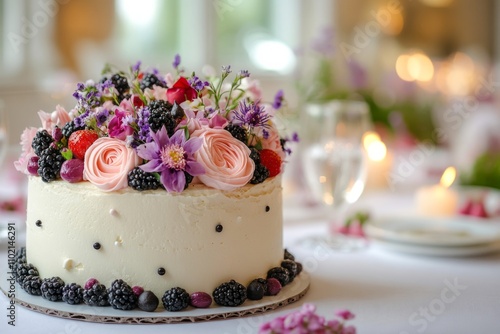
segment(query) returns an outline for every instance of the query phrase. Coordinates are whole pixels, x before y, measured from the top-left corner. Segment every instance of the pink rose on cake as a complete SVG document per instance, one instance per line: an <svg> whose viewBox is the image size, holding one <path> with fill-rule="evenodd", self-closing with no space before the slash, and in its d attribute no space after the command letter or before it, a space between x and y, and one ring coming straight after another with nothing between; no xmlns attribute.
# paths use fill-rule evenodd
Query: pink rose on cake
<svg viewBox="0 0 500 334"><path fill-rule="evenodd" d="M85 154L84 165L84 178L102 190L107 192L119 190L128 186L127 176L129 171L138 165L140 160L134 149L128 147L124 141L115 138L103 137L96 140L88 149Z"/></svg>
<svg viewBox="0 0 500 334"><path fill-rule="evenodd" d="M227 131L223 129L211 128L204 128L194 132L192 135L204 139L200 149L194 154L195 158L205 169L205 174L199 176L199 180L207 186L222 190L234 190L247 184L252 178L255 167L254 161L250 159L250 149L242 142L236 139Z"/></svg>

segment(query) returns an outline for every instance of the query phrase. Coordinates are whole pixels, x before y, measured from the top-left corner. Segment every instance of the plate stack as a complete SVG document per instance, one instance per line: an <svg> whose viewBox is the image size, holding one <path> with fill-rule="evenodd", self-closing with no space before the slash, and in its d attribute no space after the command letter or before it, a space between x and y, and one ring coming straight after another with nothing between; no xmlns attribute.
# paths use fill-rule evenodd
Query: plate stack
<svg viewBox="0 0 500 334"><path fill-rule="evenodd" d="M372 242L373 246L387 250L412 254L431 256L469 256L480 255L500 251L500 225L496 222L465 217L439 218L415 217L416 218L403 217L397 218L393 217L370 222L366 224L365 232Z"/></svg>

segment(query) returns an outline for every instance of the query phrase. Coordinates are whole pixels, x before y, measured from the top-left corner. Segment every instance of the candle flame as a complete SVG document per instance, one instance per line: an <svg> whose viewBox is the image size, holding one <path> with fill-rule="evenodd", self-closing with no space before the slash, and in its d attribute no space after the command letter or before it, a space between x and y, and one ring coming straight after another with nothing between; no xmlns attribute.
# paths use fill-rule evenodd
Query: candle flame
<svg viewBox="0 0 500 334"><path fill-rule="evenodd" d="M367 153L370 160L375 161L382 161L386 157L387 151L386 145L381 141L380 136L376 133L371 131L367 131L363 137L363 145Z"/></svg>
<svg viewBox="0 0 500 334"><path fill-rule="evenodd" d="M363 136L363 145L367 150L371 143L372 143L375 141L379 141L381 140L379 135L376 132L372 131L367 131Z"/></svg>
<svg viewBox="0 0 500 334"><path fill-rule="evenodd" d="M456 170L454 167L450 166L444 172L441 178L440 183L442 186L447 188L451 186L453 183L456 177Z"/></svg>

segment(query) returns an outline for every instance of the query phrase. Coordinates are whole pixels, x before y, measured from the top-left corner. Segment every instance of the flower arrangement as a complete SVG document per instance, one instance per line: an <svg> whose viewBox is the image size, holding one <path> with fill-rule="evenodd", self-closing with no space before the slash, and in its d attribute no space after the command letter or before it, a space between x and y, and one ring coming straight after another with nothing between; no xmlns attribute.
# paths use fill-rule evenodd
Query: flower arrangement
<svg viewBox="0 0 500 334"><path fill-rule="evenodd" d="M23 173L40 176L45 183L60 179L70 182L89 181L103 191L116 191L129 186L137 190L146 190L162 188L169 192L182 192L192 182L200 182L209 187L222 190L233 190L248 184L256 184L281 173L286 154L291 153L286 145L289 140L297 140L296 134L291 138L281 138L273 117L285 103L282 90L277 93L273 103L262 103L262 94L258 81L250 79L250 72L243 70L235 75L231 82L226 82L232 72L230 66L223 66L219 76L212 68L206 71L205 79L199 77L193 72L190 76L180 67L181 59L177 54L173 63L174 73L161 74L155 69L142 71L140 62L130 67L129 73L114 71L107 65L103 72L103 78L97 83L90 80L84 83L79 83L73 95L77 101L75 107L68 112L59 105L51 114L39 111L42 128L26 128L21 137L22 153L14 167Z"/></svg>
<svg viewBox="0 0 500 334"><path fill-rule="evenodd" d="M354 318L354 314L347 310L340 310L334 314L341 319L327 320L315 313L316 309L315 305L309 303L305 303L300 310L284 316L279 317L263 324L260 328L258 333L261 334L341 334L356 334L356 327L349 325L348 327L345 323L346 321Z"/></svg>

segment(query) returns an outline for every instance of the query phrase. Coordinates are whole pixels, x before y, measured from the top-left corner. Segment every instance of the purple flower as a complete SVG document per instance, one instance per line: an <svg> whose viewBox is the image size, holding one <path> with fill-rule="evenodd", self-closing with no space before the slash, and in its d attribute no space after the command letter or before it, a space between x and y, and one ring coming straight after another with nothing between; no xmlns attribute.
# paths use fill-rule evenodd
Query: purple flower
<svg viewBox="0 0 500 334"><path fill-rule="evenodd" d="M255 127L260 126L265 128L270 126L268 123L271 118L271 116L266 112L264 107L254 103L253 102L247 105L245 101L242 101L239 106L239 109L234 111L234 119L239 123L243 125L247 125L250 127Z"/></svg>
<svg viewBox="0 0 500 334"><path fill-rule="evenodd" d="M178 69L179 66L181 62L181 58L179 54L176 54L174 58L174 60L172 64L172 66L175 68L173 69Z"/></svg>
<svg viewBox="0 0 500 334"><path fill-rule="evenodd" d="M224 66L223 64L222 69L223 75L227 75L226 76L232 72L231 67L230 65Z"/></svg>
<svg viewBox="0 0 500 334"><path fill-rule="evenodd" d="M148 107L143 107L138 111L138 115L137 124L139 128L138 134L138 139L146 143L151 142L152 140L150 133L151 133L149 124L149 120L150 112Z"/></svg>
<svg viewBox="0 0 500 334"><path fill-rule="evenodd" d="M90 112L89 110L85 111L85 112L74 119L74 123L76 127L82 127L86 125L86 122L87 120L90 116Z"/></svg>
<svg viewBox="0 0 500 334"><path fill-rule="evenodd" d="M138 72L140 71L141 61L137 61L135 65L132 66L132 72Z"/></svg>
<svg viewBox="0 0 500 334"><path fill-rule="evenodd" d="M186 172L193 176L204 174L205 171L202 165L195 161L193 155L202 145L203 139L193 137L186 141L185 134L182 129L176 131L170 139L164 126L158 133L151 132L152 142L141 145L137 148L137 154L142 158L150 161L139 167L145 171L153 173L154 172L161 173L160 180L163 185L168 192L182 192L186 184L186 180L184 172Z"/></svg>
<svg viewBox="0 0 500 334"><path fill-rule="evenodd" d="M97 124L99 127L103 125L107 120L109 116L109 110L105 108L100 111L96 113L95 117L96 117Z"/></svg>
<svg viewBox="0 0 500 334"><path fill-rule="evenodd" d="M335 314L341 318L345 320L349 320L354 318L354 314L348 310L340 310L335 313Z"/></svg>
<svg viewBox="0 0 500 334"><path fill-rule="evenodd" d="M284 97L284 95L283 90L279 90L276 94L274 98L274 100L273 105L272 105L274 109L278 109L281 108Z"/></svg>
<svg viewBox="0 0 500 334"><path fill-rule="evenodd" d="M194 76L189 79L188 80L189 84L197 91L199 92L209 85L210 84L206 81L203 81L198 78L200 77Z"/></svg>
<svg viewBox="0 0 500 334"><path fill-rule="evenodd" d="M250 74L248 70L240 70L239 75L240 78L245 78L250 77Z"/></svg>

